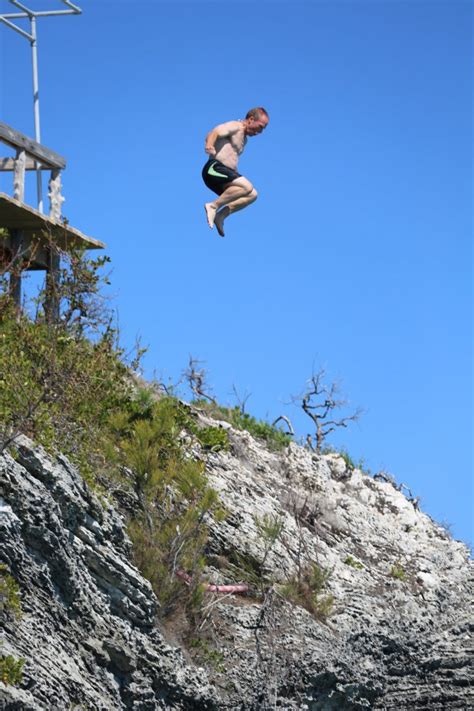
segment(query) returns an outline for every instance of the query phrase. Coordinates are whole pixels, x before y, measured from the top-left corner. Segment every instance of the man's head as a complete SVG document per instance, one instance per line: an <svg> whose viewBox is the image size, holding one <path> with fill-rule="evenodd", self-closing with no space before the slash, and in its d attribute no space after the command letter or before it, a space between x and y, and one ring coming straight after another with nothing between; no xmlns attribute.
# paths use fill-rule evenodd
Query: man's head
<svg viewBox="0 0 474 711"><path fill-rule="evenodd" d="M266 127L269 121L269 117L267 111L262 107L258 107L249 110L246 115L244 122L245 128L245 134L249 136L253 136L262 132Z"/></svg>

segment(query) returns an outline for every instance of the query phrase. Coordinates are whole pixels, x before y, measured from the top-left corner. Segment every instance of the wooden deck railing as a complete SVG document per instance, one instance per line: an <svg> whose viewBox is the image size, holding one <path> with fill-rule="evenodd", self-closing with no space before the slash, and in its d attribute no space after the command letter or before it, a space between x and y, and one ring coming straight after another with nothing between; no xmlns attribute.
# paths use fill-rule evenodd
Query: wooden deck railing
<svg viewBox="0 0 474 711"><path fill-rule="evenodd" d="M38 269L47 271L47 289L45 308L49 319L56 321L59 317L59 306L56 296L56 285L59 271L60 251L67 251L79 245L87 249L98 249L106 247L103 243L87 236L69 225L61 216L63 197L61 193L61 172L67 164L63 157L0 121L0 143L4 143L15 150L15 157L0 157L0 171L9 171L13 173L13 193L11 197L0 192L0 228L6 228L7 232L0 235L0 266L5 271L10 272L10 291L17 305L21 305L21 271ZM50 209L48 216L25 203L25 181L26 171L50 171L49 190Z"/></svg>
<svg viewBox="0 0 474 711"><path fill-rule="evenodd" d="M66 166L66 160L60 155L23 134L0 121L0 141L16 150L16 157L0 158L0 171L11 171L13 175L13 197L21 202L24 202L25 192L25 177L26 171L34 171L39 170L50 171L49 187L48 194L50 202L50 209L49 214L50 218L58 222L61 218L61 210L64 199L61 193L61 172Z"/></svg>

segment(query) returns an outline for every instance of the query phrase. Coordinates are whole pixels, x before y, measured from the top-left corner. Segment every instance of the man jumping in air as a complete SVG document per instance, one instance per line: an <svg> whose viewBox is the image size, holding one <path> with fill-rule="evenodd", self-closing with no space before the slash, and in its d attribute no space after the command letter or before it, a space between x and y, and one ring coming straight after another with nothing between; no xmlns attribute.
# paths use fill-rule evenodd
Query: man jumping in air
<svg viewBox="0 0 474 711"><path fill-rule="evenodd" d="M248 136L254 136L261 133L266 127L269 121L269 115L263 107L249 110L244 120L231 121L218 125L206 135L205 150L210 157L203 169L202 176L206 186L219 196L216 200L205 204L207 219L210 229L215 225L220 236L224 238L224 221L230 214L246 207L256 200L257 193L250 181L237 172L238 160L244 149Z"/></svg>

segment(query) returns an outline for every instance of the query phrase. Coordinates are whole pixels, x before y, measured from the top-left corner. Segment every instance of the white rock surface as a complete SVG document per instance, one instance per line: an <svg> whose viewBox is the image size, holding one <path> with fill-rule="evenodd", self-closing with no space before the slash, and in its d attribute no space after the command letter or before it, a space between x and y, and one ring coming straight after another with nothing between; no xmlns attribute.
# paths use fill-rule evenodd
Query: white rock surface
<svg viewBox="0 0 474 711"><path fill-rule="evenodd" d="M194 668L187 653L167 643L153 622L156 600L149 584L130 563L130 548L121 516L111 507L105 510L64 457L54 462L24 437L19 443L16 461L6 454L0 457L0 538L3 559L20 585L24 615L18 623L3 613L5 633L2 653L25 658L24 682L18 687L0 687L1 708L10 711L157 709L216 709L242 711L306 709L313 711L474 709L473 648L473 566L465 546L455 541L390 483L375 480L357 469L351 472L338 455L320 456L293 444L283 452L272 452L249 435L226 426L230 440L230 451L205 454L196 443L189 446L205 462L207 474L229 515L220 524L210 520L209 581L224 584L252 578L253 594L246 597L209 595L209 615L202 634L221 661ZM311 562L330 572L325 595L334 595L334 613L324 622L285 598L284 583ZM259 524L267 515L283 523L283 531L270 550ZM201 424L215 426L216 422L201 416Z"/></svg>

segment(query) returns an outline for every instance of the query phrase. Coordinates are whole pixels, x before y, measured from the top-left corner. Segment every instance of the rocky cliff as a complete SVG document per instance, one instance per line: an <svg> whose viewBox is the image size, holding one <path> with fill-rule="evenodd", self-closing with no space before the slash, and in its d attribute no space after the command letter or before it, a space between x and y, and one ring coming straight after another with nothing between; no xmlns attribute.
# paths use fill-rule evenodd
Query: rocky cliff
<svg viewBox="0 0 474 711"><path fill-rule="evenodd" d="M274 453L248 434L221 423L229 435L230 449L206 454L192 438L188 443L190 453L204 461L210 483L218 492L227 514L222 522L210 521L206 577L211 584L250 583L249 593L238 595L207 592L194 644L184 644L171 622L164 628L156 623L156 599L150 585L133 566L123 518L115 502L97 499L65 457L52 458L24 437L18 438L14 451L0 456L0 536L2 560L19 586L23 616L17 620L5 604L1 612L4 631L1 655L25 660L20 685L0 685L1 709L19 710L216 709L228 710L303 709L324 711L358 709L474 709L473 642L473 566L465 547L429 518L385 477L372 477L348 466L340 455L318 455L295 445ZM199 415L201 426L217 424Z"/></svg>

